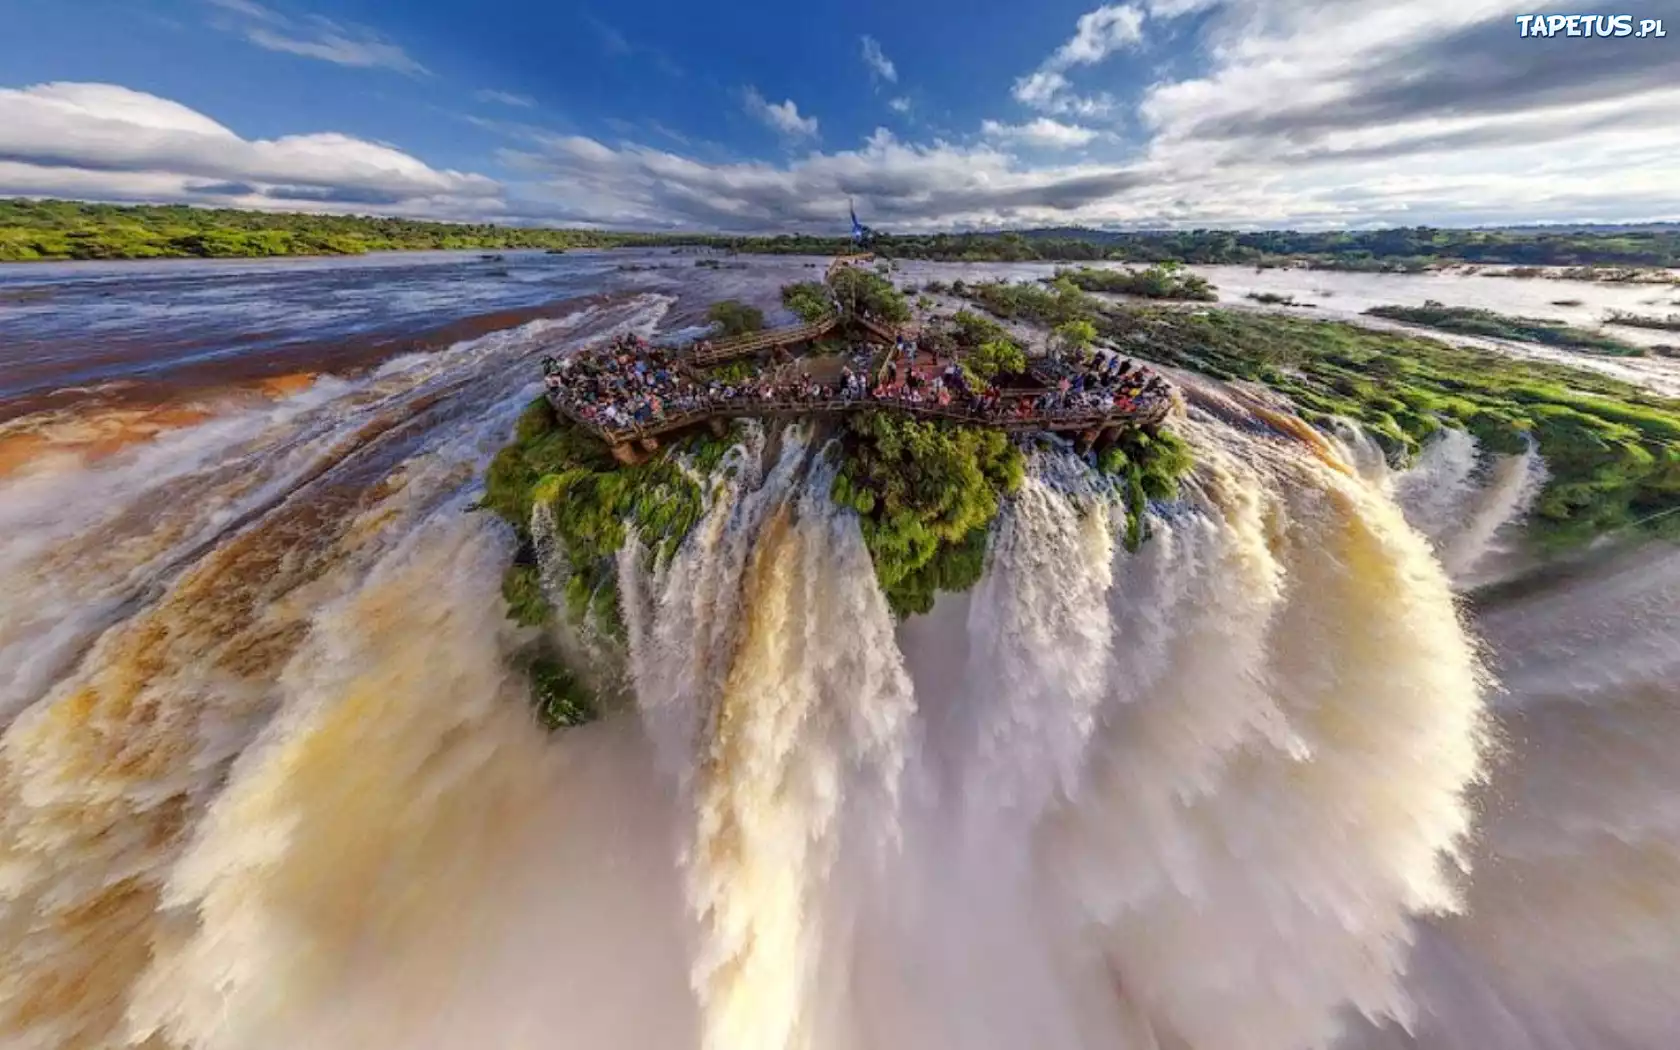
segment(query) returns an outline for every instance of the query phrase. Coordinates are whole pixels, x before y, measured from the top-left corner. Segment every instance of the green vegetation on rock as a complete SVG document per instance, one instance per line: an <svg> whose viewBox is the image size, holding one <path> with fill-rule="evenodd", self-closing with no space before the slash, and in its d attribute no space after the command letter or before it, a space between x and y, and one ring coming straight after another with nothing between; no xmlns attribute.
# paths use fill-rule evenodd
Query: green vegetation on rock
<svg viewBox="0 0 1680 1050"><path fill-rule="evenodd" d="M1123 478L1126 488L1127 516L1125 542L1128 550L1136 551L1144 538L1143 512L1146 500L1173 500L1179 497L1179 480L1194 467L1193 453L1184 440L1168 429L1156 428L1126 428L1115 443L1099 455L1098 468L1105 473Z"/></svg>
<svg viewBox="0 0 1680 1050"><path fill-rule="evenodd" d="M1562 348L1615 356L1643 356L1643 348L1597 332L1568 326L1564 322L1545 319L1507 316L1483 309L1446 306L1430 299L1422 307L1380 306L1364 311L1368 315L1468 335L1531 342Z"/></svg>
<svg viewBox="0 0 1680 1050"><path fill-rule="evenodd" d="M722 300L711 305L707 312L707 319L719 328L719 335L725 337L739 336L762 330L765 324L765 319L762 311L738 300Z"/></svg>
<svg viewBox="0 0 1680 1050"><path fill-rule="evenodd" d="M532 703L542 724L552 730L585 724L601 717L600 704L592 692L550 650L540 648L524 660L524 667L530 686Z"/></svg>
<svg viewBox="0 0 1680 1050"><path fill-rule="evenodd" d="M954 284L953 292L971 299L996 316L1009 320L1025 320L1053 328L1071 321L1088 320L1097 312L1099 304L1067 279L1059 279L1047 287L1037 284L1000 281L972 284L959 289Z"/></svg>
<svg viewBox="0 0 1680 1050"><path fill-rule="evenodd" d="M1026 371L1028 364L1024 349L1007 338L994 338L982 344L965 356L963 363L972 375L983 385L1001 374L1019 374Z"/></svg>
<svg viewBox="0 0 1680 1050"><path fill-rule="evenodd" d="M503 590L510 618L527 627L547 624L555 612L543 590L531 532L534 509L542 503L553 517L555 543L566 564L565 613L573 624L591 623L611 637L621 635L616 556L626 540L626 522L635 527L641 541L658 557L670 557L702 514L704 497L695 475L704 476L716 467L732 441L701 432L669 446L661 454L637 465L620 465L596 437L558 417L546 400L538 399L519 418L513 441L491 460L481 506L495 512L511 526L521 541L521 555L504 575ZM530 663L539 709L552 724L574 724L564 719L596 710L586 691L546 648Z"/></svg>
<svg viewBox="0 0 1680 1050"><path fill-rule="evenodd" d="M978 579L983 562L986 532L998 511L1000 497L1020 487L1025 458L1003 432L981 427L920 420L890 411L865 411L850 418L833 496L837 503L855 509L883 591L894 613L900 617L928 612L938 590L964 590Z"/></svg>
<svg viewBox="0 0 1680 1050"><path fill-rule="evenodd" d="M808 324L820 320L833 311L833 300L827 284L812 281L789 284L782 287L780 295L782 304L802 321Z"/></svg>
<svg viewBox="0 0 1680 1050"><path fill-rule="evenodd" d="M1149 306L1105 310L1096 323L1105 336L1147 358L1221 378L1258 381L1288 396L1306 421L1328 427L1336 416L1357 421L1397 460L1405 460L1442 425L1469 430L1494 452L1516 453L1536 439L1550 475L1536 506L1530 529L1546 546L1567 547L1628 526L1680 539L1680 484L1680 404L1598 373L1337 322L1222 310L1183 311Z"/></svg>
<svg viewBox="0 0 1680 1050"><path fill-rule="evenodd" d="M846 311L856 310L874 319L895 324L907 322L911 317L909 302L901 291L883 276L855 266L838 268L828 280L834 297Z"/></svg>
<svg viewBox="0 0 1680 1050"><path fill-rule="evenodd" d="M1121 271L1090 268L1058 271L1056 280L1066 279L1084 291L1127 295L1144 298L1207 301L1216 301L1217 294L1205 278L1182 269L1178 262L1161 262L1142 270L1129 269Z"/></svg>
<svg viewBox="0 0 1680 1050"><path fill-rule="evenodd" d="M1098 336L1095 327L1089 320L1080 319L1065 322L1055 327L1051 333L1051 344L1065 354L1077 354L1089 348Z"/></svg>

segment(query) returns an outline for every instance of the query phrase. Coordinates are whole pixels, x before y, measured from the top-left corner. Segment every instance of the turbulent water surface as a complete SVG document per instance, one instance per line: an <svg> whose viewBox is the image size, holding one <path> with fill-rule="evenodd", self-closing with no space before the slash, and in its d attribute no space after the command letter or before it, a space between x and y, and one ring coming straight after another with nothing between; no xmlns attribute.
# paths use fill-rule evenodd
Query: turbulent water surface
<svg viewBox="0 0 1680 1050"><path fill-rule="evenodd" d="M1136 554L1117 543L1121 498L1068 454L1043 448L999 518L982 582L899 625L877 589L857 521L828 499L834 463L819 433L750 431L711 482L708 513L668 563L628 546L620 558L630 703L596 724L549 737L532 720L498 586L513 538L472 504L479 474L529 396L537 356L615 333L681 330L722 294L769 301L808 259L699 271L683 255L579 255L38 269L0 274L0 341L15 360L0 454L0 1046L198 1048L977 1048L983 1050L1668 1047L1680 1025L1680 721L1675 626L1680 560L1670 549L1613 549L1537 574L1514 529L1545 478L1544 450L1497 458L1450 434L1398 473L1354 430L1318 442L1229 424L1242 407L1209 387L1178 424L1201 464L1180 501L1148 508L1151 538Z"/></svg>

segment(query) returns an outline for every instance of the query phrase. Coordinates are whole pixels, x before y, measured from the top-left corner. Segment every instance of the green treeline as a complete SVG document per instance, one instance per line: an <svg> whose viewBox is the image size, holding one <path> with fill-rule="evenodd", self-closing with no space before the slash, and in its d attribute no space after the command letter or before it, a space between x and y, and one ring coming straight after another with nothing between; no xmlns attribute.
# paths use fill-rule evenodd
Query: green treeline
<svg viewBox="0 0 1680 1050"><path fill-rule="evenodd" d="M1610 356L1644 356L1644 348L1592 330L1568 326L1562 322L1545 319L1509 316L1478 308L1448 307L1437 301L1428 300L1421 307L1379 306L1363 311L1368 315L1419 325L1456 333L1529 342Z"/></svg>
<svg viewBox="0 0 1680 1050"><path fill-rule="evenodd" d="M274 213L178 206L133 206L21 199L0 201L0 261L276 256L308 254L340 255L385 250L466 249L546 249L683 246L748 253L835 255L855 250L849 238L802 235L657 234L433 222L360 216ZM951 261L1101 261L1268 264L1296 261L1339 269L1408 271L1444 263L1557 266L1680 267L1680 230L1530 231L1416 229L1323 232L1202 230L1125 232L1070 228L1013 232L875 236L868 246L883 257Z"/></svg>
<svg viewBox="0 0 1680 1050"><path fill-rule="evenodd" d="M450 249L555 249L609 247L624 243L623 236L584 231L438 223L391 218L289 214L176 206L123 206L56 201L0 200L0 261L256 257L300 255L353 255L371 251Z"/></svg>

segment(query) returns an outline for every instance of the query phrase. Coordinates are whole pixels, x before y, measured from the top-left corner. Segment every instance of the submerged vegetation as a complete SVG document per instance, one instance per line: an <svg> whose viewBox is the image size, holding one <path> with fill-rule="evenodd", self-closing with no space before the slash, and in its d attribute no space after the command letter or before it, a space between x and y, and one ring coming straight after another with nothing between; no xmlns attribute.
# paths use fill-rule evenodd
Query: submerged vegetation
<svg viewBox="0 0 1680 1050"><path fill-rule="evenodd" d="M983 566L987 532L1000 507L1000 498L1018 488L1024 476L1024 456L1003 432L982 427L921 420L890 411L865 411L849 418L842 462L832 492L837 503L857 511L882 590L895 614L901 617L930 611L937 591L965 591L979 579Z"/></svg>
<svg viewBox="0 0 1680 1050"><path fill-rule="evenodd" d="M1469 430L1494 452L1517 453L1537 441L1550 473L1531 520L1531 531L1545 545L1556 548L1578 545L1608 532L1631 528L1680 539L1680 403L1597 373L1346 324L1271 314L1136 307L1106 310L1096 323L1105 336L1152 359L1222 378L1256 381L1289 396L1305 420L1328 428L1337 417L1357 421L1398 460L1405 460L1443 425Z"/></svg>
<svg viewBox="0 0 1680 1050"><path fill-rule="evenodd" d="M1466 335L1530 342L1561 348L1614 356L1643 356L1643 348L1594 331L1569 326L1563 322L1546 319L1508 316L1482 309L1461 307L1449 307L1430 299L1420 307L1380 306L1364 311L1369 315Z"/></svg>

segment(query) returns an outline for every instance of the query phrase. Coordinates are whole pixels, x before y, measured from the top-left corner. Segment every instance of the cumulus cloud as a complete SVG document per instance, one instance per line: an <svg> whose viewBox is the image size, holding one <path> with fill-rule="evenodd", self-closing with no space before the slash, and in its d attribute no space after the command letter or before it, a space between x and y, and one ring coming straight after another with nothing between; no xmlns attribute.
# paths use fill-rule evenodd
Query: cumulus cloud
<svg viewBox="0 0 1680 1050"><path fill-rule="evenodd" d="M1081 126L1062 123L1049 118L1039 118L1025 124L1017 125L1007 125L994 120L985 120L982 124L982 134L990 138L1017 143L1033 147L1051 149L1064 149L1081 147L1089 144L1099 136L1097 131Z"/></svg>
<svg viewBox="0 0 1680 1050"><path fill-rule="evenodd" d="M801 116L796 105L791 99L778 103L769 103L756 88L748 87L743 92L744 107L747 113L789 139L812 137L818 134L818 120L813 116Z"/></svg>
<svg viewBox="0 0 1680 1050"><path fill-rule="evenodd" d="M911 108L911 100L907 97L902 96L891 99L888 103L889 108L895 112L901 114L908 114Z"/></svg>
<svg viewBox="0 0 1680 1050"><path fill-rule="evenodd" d="M872 77L891 83L897 83L898 75L895 65L883 52L879 43L870 36L866 35L861 38L863 60L871 72Z"/></svg>
<svg viewBox="0 0 1680 1050"><path fill-rule="evenodd" d="M414 76L428 75L429 71L401 48L364 27L341 23L316 15L293 19L251 0L207 0L222 16L218 23L222 28L240 35L249 42L268 50L313 58L348 67L387 69Z"/></svg>
<svg viewBox="0 0 1680 1050"><path fill-rule="evenodd" d="M1074 95L1066 72L1076 66L1098 64L1118 50L1135 45L1142 40L1145 15L1140 8L1128 3L1100 7L1081 16L1077 21L1074 35L1059 47L1033 72L1017 79L1013 89L1013 96L1024 104L1046 112L1095 116L1110 112L1115 101L1105 94L1086 96Z"/></svg>
<svg viewBox="0 0 1680 1050"><path fill-rule="evenodd" d="M1048 67L1055 69L1065 69L1075 65L1095 64L1102 61L1117 50L1141 42L1144 14L1139 8L1129 5L1110 5L1084 14L1077 21L1075 34L1052 55Z"/></svg>
<svg viewBox="0 0 1680 1050"><path fill-rule="evenodd" d="M493 89L480 89L473 94L478 101L520 108L533 108L536 104L535 100L525 95Z"/></svg>
<svg viewBox="0 0 1680 1050"><path fill-rule="evenodd" d="M745 160L647 122L625 125L613 144L511 124L501 126L516 144L496 156L509 175L501 186L483 176L436 170L392 148L329 134L249 141L191 109L109 85L49 85L0 93L0 193L197 201L520 221L739 231L846 231L845 198L870 225L893 231L1045 225L1301 227L1680 219L1673 178L1680 156L1672 115L1680 104L1680 52L1647 40L1521 40L1510 18L1524 0L1412 0L1402 5L1362 0L1135 0L1147 35L1158 20L1199 14L1176 25L1202 64L1190 76L1167 75L1125 100L1137 113L1126 142L1078 108L1120 104L1099 95L1083 96L1071 81L1130 43L1123 18L1087 21L1016 89L1040 104L1026 122L996 120L930 141L901 140L881 129L851 149L816 150L817 121L789 100L772 104L754 89L742 93L749 113L806 150L776 162ZM1680 16L1680 0L1649 0L1653 17Z"/></svg>
<svg viewBox="0 0 1680 1050"><path fill-rule="evenodd" d="M197 202L210 200L223 205L314 210L363 210L452 216L493 213L499 207L500 184L483 176L433 168L397 149L332 132L249 140L195 110L166 99L114 85L90 83L49 83L22 89L0 89L0 195L59 194L99 198Z"/></svg>
<svg viewBox="0 0 1680 1050"><path fill-rule="evenodd" d="M580 136L552 136L532 143L534 148L504 151L500 160L523 175L520 207L572 218L647 227L680 227L745 231L844 228L846 198L852 196L871 223L898 230L1043 222L1078 214L1151 181L1147 172L1087 165L1035 169L1023 165L1005 151L991 146L962 147L942 142L919 144L902 142L885 129L877 129L859 149L812 154L783 165L754 162L708 164L645 146L610 147Z"/></svg>

